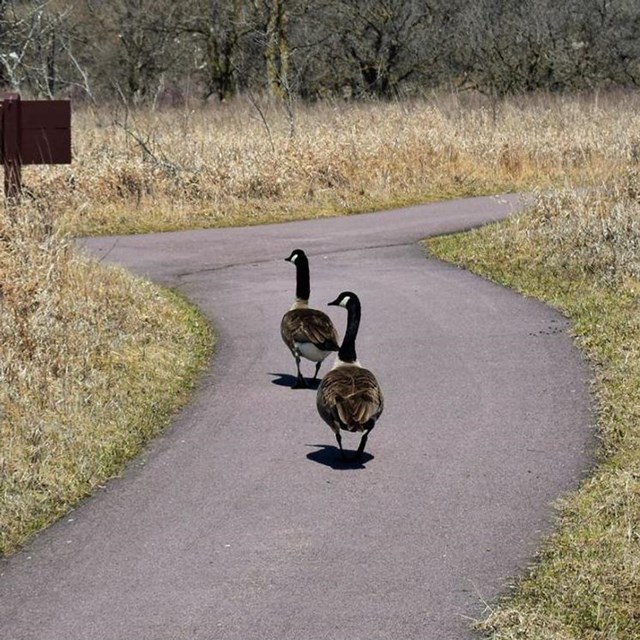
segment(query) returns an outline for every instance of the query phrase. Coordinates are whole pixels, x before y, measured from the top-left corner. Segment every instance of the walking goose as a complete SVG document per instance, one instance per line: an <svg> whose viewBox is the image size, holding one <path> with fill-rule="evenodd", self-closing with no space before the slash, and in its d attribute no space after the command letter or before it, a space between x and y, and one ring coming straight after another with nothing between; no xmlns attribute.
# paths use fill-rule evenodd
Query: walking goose
<svg viewBox="0 0 640 640"><path fill-rule="evenodd" d="M322 361L333 351L338 351L338 334L330 318L323 311L309 308L308 303L310 292L309 264L306 254L301 249L296 249L285 260L294 264L296 268L296 298L289 311L284 314L281 323L281 337L295 358L297 370L297 379L292 388L308 388L300 369L301 356L316 363L315 373L312 380L316 380Z"/></svg>
<svg viewBox="0 0 640 640"><path fill-rule="evenodd" d="M324 377L317 391L317 407L319 414L334 432L343 458L341 430L363 433L356 455L357 458L362 455L369 433L382 413L384 404L382 391L373 373L360 365L356 355L355 344L361 316L361 306L359 298L355 293L347 291L342 293L328 305L340 306L347 309L347 327L333 368Z"/></svg>

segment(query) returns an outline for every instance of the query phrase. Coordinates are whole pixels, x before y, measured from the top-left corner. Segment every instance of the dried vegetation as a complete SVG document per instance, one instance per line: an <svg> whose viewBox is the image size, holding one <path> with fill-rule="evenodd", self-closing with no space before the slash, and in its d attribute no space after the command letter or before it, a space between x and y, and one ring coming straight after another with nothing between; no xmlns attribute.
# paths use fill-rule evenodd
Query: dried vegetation
<svg viewBox="0 0 640 640"><path fill-rule="evenodd" d="M594 365L602 452L600 465L578 493L562 500L560 526L513 597L492 609L481 628L499 638L616 638L622 640L640 637L640 442L640 293L639 240L640 95L623 94L569 97L537 96L492 103L474 97L446 96L418 102L306 106L289 113L266 103L243 101L188 110L157 112L80 111L74 114L74 163L69 167L25 169L25 181L36 202L19 221L5 218L0 233L1 307L0 525L2 550L10 550L28 534L49 521L117 469L158 426L152 418L166 397L142 390L174 388L179 396L206 347L206 329L187 306L148 284L80 257L62 232L78 235L248 224L349 213L447 197L544 188L526 215L464 236L432 241L432 251L557 306L573 318L576 337ZM169 359L182 365L176 381L162 377L178 368L162 366Z"/></svg>
<svg viewBox="0 0 640 640"><path fill-rule="evenodd" d="M640 97L630 96L571 98L542 96L493 104L475 97L448 96L421 102L322 104L298 107L292 114L271 104L245 101L172 111L80 111L74 115L74 165L30 170L26 180L38 198L46 198L66 229L76 234L112 233L260 223L363 211L449 197L519 190L577 182L583 185L596 183L636 160L640 152L640 123Z"/></svg>
<svg viewBox="0 0 640 640"><path fill-rule="evenodd" d="M208 329L198 314L178 297L130 275L120 269L103 266L80 255L68 238L55 231L47 209L27 204L2 216L0 231L0 554L10 552L35 531L53 520L106 479L120 471L125 461L140 451L141 445L158 431L186 395L186 391L205 358L210 340Z"/></svg>

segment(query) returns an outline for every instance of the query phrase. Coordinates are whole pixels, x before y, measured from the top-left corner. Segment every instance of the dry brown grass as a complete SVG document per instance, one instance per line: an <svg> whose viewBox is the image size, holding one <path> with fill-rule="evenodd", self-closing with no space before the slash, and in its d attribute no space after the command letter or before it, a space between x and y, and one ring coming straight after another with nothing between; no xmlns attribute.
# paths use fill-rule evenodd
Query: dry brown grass
<svg viewBox="0 0 640 640"><path fill-rule="evenodd" d="M107 478L120 471L124 462L138 452L143 442L159 431L185 395L195 371L206 355L208 331L196 312L175 297L118 269L100 265L80 256L66 237L54 232L48 210L27 205L0 220L0 555L11 551L33 532L52 521Z"/></svg>
<svg viewBox="0 0 640 640"><path fill-rule="evenodd" d="M517 586L513 598L492 607L481 628L497 640L608 639L635 640L640 634L640 173L633 169L610 181L604 188L580 192L572 190L539 196L527 214L465 235L431 240L428 247L438 255L552 304L571 317L576 339L594 367L598 423L601 446L599 466L580 491L560 501L560 525L542 549L538 563Z"/></svg>
<svg viewBox="0 0 640 640"><path fill-rule="evenodd" d="M74 163L69 167L29 169L24 180L39 197L46 197L68 230L75 234L114 233L259 223L360 211L456 196L475 195L570 183L592 184L637 161L640 154L640 99L636 95L613 98L568 98L545 96L520 102L515 100L493 105L477 98L442 97L420 102L299 106L295 112L295 135L285 112L273 105L242 102L166 112L80 111L74 114Z"/></svg>
<svg viewBox="0 0 640 640"><path fill-rule="evenodd" d="M80 111L74 114L74 162L70 167L26 168L24 180L38 202L22 226L5 224L0 233L2 374L0 440L0 527L7 550L111 474L159 426L148 417L163 399L150 393L146 410L140 410L143 384L183 391L189 372L205 351L202 327L192 312L149 285L80 258L56 229L80 235L258 223L354 212L447 197L560 186L608 186L606 190L565 192L541 198L530 215L463 237L438 241L441 253L491 277L549 301L574 317L576 336L596 367L604 462L580 493L564 502L562 526L543 551L540 562L518 588L515 598L495 609L483 627L497 638L632 638L640 636L638 524L640 462L638 458L639 391L638 172L640 160L640 94L576 97L538 96L496 104L459 96L399 104L326 104L296 108L294 122L273 104L242 102L173 112ZM176 381L164 380L169 357L183 364ZM170 342L178 346L171 357L164 349Z"/></svg>

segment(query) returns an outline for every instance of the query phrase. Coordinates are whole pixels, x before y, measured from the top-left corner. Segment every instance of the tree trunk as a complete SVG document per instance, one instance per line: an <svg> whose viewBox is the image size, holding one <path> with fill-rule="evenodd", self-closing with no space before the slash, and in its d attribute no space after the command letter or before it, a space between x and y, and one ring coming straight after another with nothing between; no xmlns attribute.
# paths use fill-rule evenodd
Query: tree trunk
<svg viewBox="0 0 640 640"><path fill-rule="evenodd" d="M271 0L266 34L265 55L268 85L270 93L274 96L282 99L288 94L289 48L287 36L288 18L285 6L285 0Z"/></svg>

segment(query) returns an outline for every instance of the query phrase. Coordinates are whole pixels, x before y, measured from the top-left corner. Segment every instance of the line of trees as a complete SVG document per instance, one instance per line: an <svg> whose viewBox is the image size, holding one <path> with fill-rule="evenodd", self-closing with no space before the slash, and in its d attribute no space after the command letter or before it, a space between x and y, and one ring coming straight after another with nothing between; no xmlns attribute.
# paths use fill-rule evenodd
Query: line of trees
<svg viewBox="0 0 640 640"><path fill-rule="evenodd" d="M408 96L444 86L477 90L494 96L537 90L578 90L609 85L634 86L640 85L640 2L634 0L372 0L119 0L0 0L0 86L40 97L65 95L99 101L119 98L133 104L180 101L187 97L225 100L244 92L267 92L281 99L338 97L351 98Z"/></svg>

